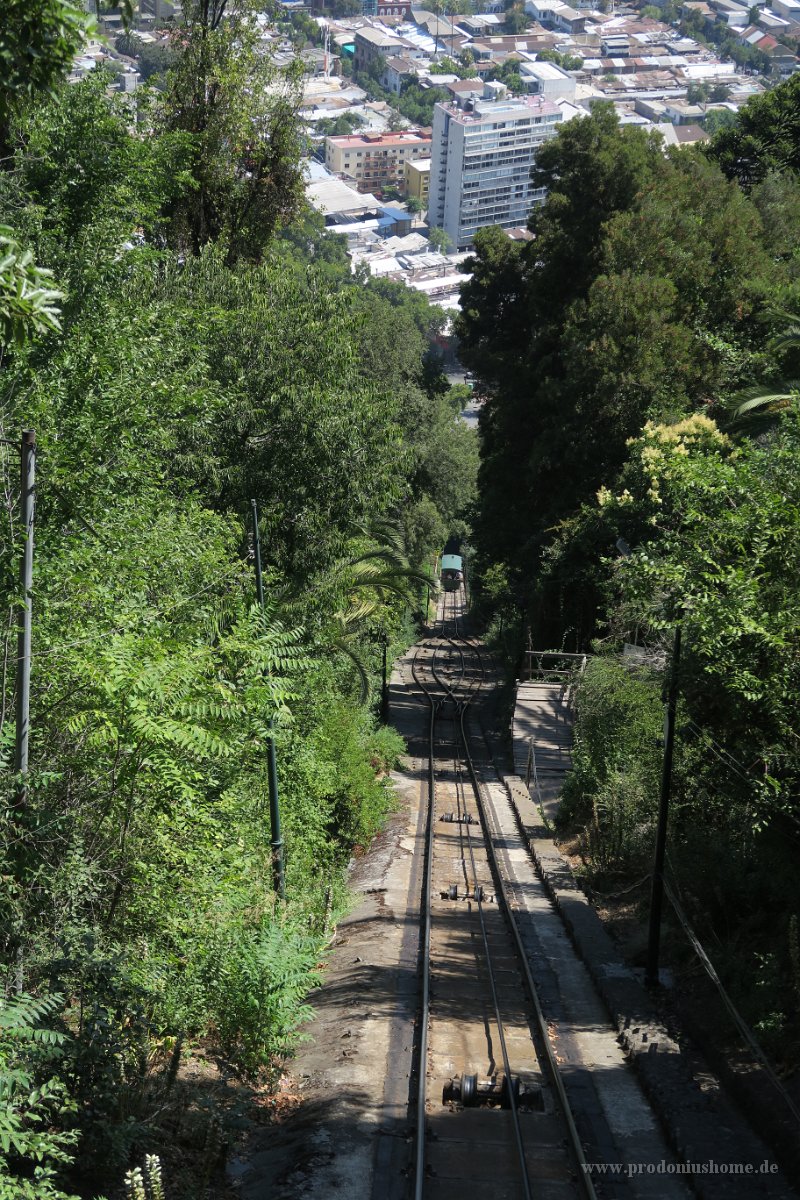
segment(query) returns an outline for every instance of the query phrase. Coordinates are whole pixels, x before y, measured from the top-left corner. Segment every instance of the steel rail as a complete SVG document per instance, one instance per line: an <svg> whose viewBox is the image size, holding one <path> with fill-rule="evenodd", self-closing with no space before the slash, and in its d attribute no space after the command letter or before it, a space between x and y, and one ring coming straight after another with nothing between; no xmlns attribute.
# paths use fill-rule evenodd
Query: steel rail
<svg viewBox="0 0 800 1200"><path fill-rule="evenodd" d="M421 908L424 913L422 937L422 988L420 1029L418 1042L419 1058L417 1097L416 1145L415 1164L415 1198L422 1200L424 1186L427 1052L430 1000L431 889L432 880L435 804L435 774L434 757L436 716L439 703L425 682L420 679L416 670L417 650L412 659L412 675L422 688L430 708L428 770L428 822L425 850L426 859L422 885Z"/></svg>
<svg viewBox="0 0 800 1200"><path fill-rule="evenodd" d="M488 934L484 914L471 831L467 823L466 837L473 883L472 892L477 911L483 944L485 964L500 1046L506 1082L506 1093L510 1110L515 1144L520 1165L523 1200L532 1200L532 1195L516 1096ZM427 1052L428 1011L424 1003L430 993L425 985L423 1002L423 1034L420 1040L420 1084L418 1089L417 1148L415 1183L415 1200L423 1200L424 1176L424 1111L420 1112L419 1104L424 1107L424 1058ZM452 687L434 671L437 682L446 689L455 706L456 744L458 749L459 734L465 747L464 715L470 701L469 694L475 681L470 681L465 698L457 697ZM426 897L426 914L424 960L425 984L429 983L430 899L430 885ZM431 766L429 818L430 822L428 843L429 851L428 868L432 865L433 850L434 784ZM486 825L481 808L480 794L473 771L469 772L482 825L486 834ZM434 725L432 720L430 734L430 762L432 765L435 748ZM463 671L464 655L453 639L446 639L458 651ZM447 623L447 592L443 604L443 629ZM459 821L459 835L463 848L464 838L464 827ZM491 859L492 847L486 838L487 858ZM459 616L454 612L454 622L457 634ZM459 812L462 803L457 793ZM462 854L466 879L466 862ZM481 683L486 673L482 668ZM468 770L472 763L468 757ZM452 608L457 604L454 597Z"/></svg>
<svg viewBox="0 0 800 1200"><path fill-rule="evenodd" d="M429 729L430 747L428 781L429 804L423 903L425 915L423 934L423 978L422 1015L419 1043L420 1062L417 1095L417 1113L415 1175L415 1200L423 1200L425 1177L426 1064L430 1005L430 954L431 910L430 906L435 820L435 774L434 770L435 722L438 705L431 702L431 720ZM466 836L472 879L472 899L476 903L484 951L484 957L506 1080L506 1094L510 1109L515 1143L520 1165L523 1200L533 1200L506 1037L480 891L472 835L467 823ZM455 746L458 753L459 731L463 742L463 708L459 703L454 719L456 730ZM466 799L462 800L457 788L457 809L467 814ZM459 821L459 836L464 845L464 825ZM465 857L462 857L466 882L469 887ZM480 798L472 780L477 803L480 810Z"/></svg>
<svg viewBox="0 0 800 1200"><path fill-rule="evenodd" d="M495 1014L506 1082L506 1094L510 1109L515 1143L520 1165L522 1187L524 1200L532 1200L532 1195L518 1108L498 994L489 941L483 910L483 904L478 882L472 836L469 824L466 824L466 834L473 879L473 898L476 904L483 943L488 980ZM491 870L493 849L484 818L480 793L465 735L465 716L471 700L467 698L458 704L456 714L468 769L483 830L487 859ZM503 893L504 904L508 901Z"/></svg>
<svg viewBox="0 0 800 1200"><path fill-rule="evenodd" d="M423 1200L425 1177L425 1147L427 1047L429 1026L430 990L431 893L435 822L435 771L434 766L436 717L446 700L436 698L414 669L416 652L412 661L412 674L422 688L430 706L428 788L428 824L422 906L425 914L423 930L422 1009L419 1042L419 1074L417 1092L415 1175L415 1200ZM459 835L462 846L462 859L465 881L469 887L466 860L463 851L466 824L466 839L472 876L472 899L476 903L484 950L484 957L506 1080L506 1094L510 1110L517 1154L519 1159L524 1200L533 1200L518 1107L488 934L486 926L470 825L459 820ZM470 681L465 699L457 697L453 688L434 668L438 646L434 651L431 669L437 684L443 687L455 706L454 723L456 731L455 746L458 757L459 737L467 753L467 765L484 834L487 830L480 794L465 737L464 719L475 680ZM459 764L456 756L456 795L458 812L467 815L466 799L462 783L460 793L458 788ZM443 604L443 631L448 621L446 592ZM457 651L464 672L464 655L451 639L447 638ZM487 858L491 861L492 849L490 840L486 835ZM486 674L480 658L481 671L480 686ZM453 614L457 633L458 617Z"/></svg>
<svg viewBox="0 0 800 1200"><path fill-rule="evenodd" d="M466 833L473 878L473 898L476 904L483 943L488 980L495 1014L506 1082L506 1094L509 1104L516 1148L520 1164L524 1200L532 1200L532 1195L516 1096L512 1075L504 1027L497 990L497 985L492 963L492 957L483 910L483 904L478 882L470 826L466 825ZM474 774L471 770L470 777L481 817L481 801ZM464 717L467 705L460 706L459 725L464 746ZM492 850L490 840L486 836L485 841L487 857L491 864Z"/></svg>
<svg viewBox="0 0 800 1200"><path fill-rule="evenodd" d="M429 1021L430 993L431 886L432 878L435 804L435 781L434 758L435 726L437 707L430 696L428 792L428 829L426 839L426 862L423 880L422 908L425 914L423 929L422 1008L419 1042L419 1073L417 1093L416 1152L415 1168L415 1198L422 1200L424 1184L425 1150L427 1046Z"/></svg>
<svg viewBox="0 0 800 1200"><path fill-rule="evenodd" d="M550 1039L548 1029L517 922L514 917L495 851L486 810L481 797L481 787L470 751L465 725L466 705L461 714L461 731L465 758L478 802L478 807L487 847L487 855L494 868L494 874L504 909L521 962L526 985L534 1010L550 1078L557 1095L568 1131L571 1151L575 1159L579 1181L587 1200L597 1200L597 1194L594 1188L580 1137L566 1092L562 1076Z"/></svg>
<svg viewBox="0 0 800 1200"><path fill-rule="evenodd" d="M474 689L476 694L486 681L486 671L480 646L474 638L459 632L459 615L454 613L454 639L463 643L478 662L479 673L476 679L470 681L467 691L468 698Z"/></svg>
<svg viewBox="0 0 800 1200"><path fill-rule="evenodd" d="M443 603L442 629L441 636L443 641L455 646L454 641L448 635L446 631L447 621L447 596L451 594L454 598L452 604L454 606L456 593L449 593L445 592ZM437 647L434 653L433 660L434 664L433 669L434 676L455 701L455 698L452 687L439 677L435 668L435 662L437 654L442 647ZM458 646L456 648L459 654L460 668L460 676L462 681L464 680L465 670L465 666L463 653Z"/></svg>

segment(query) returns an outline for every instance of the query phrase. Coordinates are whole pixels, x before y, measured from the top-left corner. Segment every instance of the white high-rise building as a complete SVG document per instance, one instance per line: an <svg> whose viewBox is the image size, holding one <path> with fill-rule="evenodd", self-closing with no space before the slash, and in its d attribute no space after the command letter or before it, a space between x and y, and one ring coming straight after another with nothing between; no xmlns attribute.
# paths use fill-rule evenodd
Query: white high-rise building
<svg viewBox="0 0 800 1200"><path fill-rule="evenodd" d="M453 104L436 104L434 114L428 223L445 230L457 250L471 248L477 229L496 224L506 228L525 226L532 206L544 200L544 189L533 189L530 174L539 146L556 134L563 112L553 101L542 96L511 97L498 95L494 98L465 102L464 107Z"/></svg>

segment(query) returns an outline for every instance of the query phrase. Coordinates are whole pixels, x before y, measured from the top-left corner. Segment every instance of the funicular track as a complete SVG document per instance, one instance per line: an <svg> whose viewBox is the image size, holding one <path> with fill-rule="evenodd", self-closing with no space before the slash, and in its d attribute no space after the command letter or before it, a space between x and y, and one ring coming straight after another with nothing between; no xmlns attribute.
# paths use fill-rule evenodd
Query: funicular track
<svg viewBox="0 0 800 1200"><path fill-rule="evenodd" d="M419 1200L459 1198L509 1200L537 1197L591 1197L595 1195L520 935L495 858L476 762L481 748L470 727L470 707L488 679L481 646L464 633L464 591L443 594L435 629L413 654L412 673L420 701L428 705L428 810L421 912L422 989L418 1031L415 1142L409 1195Z"/></svg>

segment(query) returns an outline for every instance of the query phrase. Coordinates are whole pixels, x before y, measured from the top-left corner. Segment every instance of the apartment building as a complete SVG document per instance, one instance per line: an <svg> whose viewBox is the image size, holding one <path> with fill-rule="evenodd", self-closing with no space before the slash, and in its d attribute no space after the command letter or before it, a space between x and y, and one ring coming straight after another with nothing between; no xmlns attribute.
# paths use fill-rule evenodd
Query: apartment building
<svg viewBox="0 0 800 1200"><path fill-rule="evenodd" d="M431 162L430 158L413 159L405 160L405 193L407 198L415 198L419 200L423 207L427 209L428 205Z"/></svg>
<svg viewBox="0 0 800 1200"><path fill-rule="evenodd" d="M437 104L434 111L428 220L430 225L443 228L459 251L472 246L478 228L496 224L508 228L524 226L532 207L544 200L544 190L533 188L530 173L539 147L555 135L563 112L552 100L542 96L510 97L502 94L479 101L465 101L463 107L456 104Z"/></svg>
<svg viewBox="0 0 800 1200"><path fill-rule="evenodd" d="M402 54L407 44L399 37L386 30L369 27L356 30L354 44L354 68L358 71L367 70L372 61L379 58L387 58Z"/></svg>
<svg viewBox="0 0 800 1200"><path fill-rule="evenodd" d="M389 186L405 189L405 163L431 157L431 136L414 129L385 133L369 133L328 137L325 143L325 164L331 172L354 181L359 192L370 192Z"/></svg>

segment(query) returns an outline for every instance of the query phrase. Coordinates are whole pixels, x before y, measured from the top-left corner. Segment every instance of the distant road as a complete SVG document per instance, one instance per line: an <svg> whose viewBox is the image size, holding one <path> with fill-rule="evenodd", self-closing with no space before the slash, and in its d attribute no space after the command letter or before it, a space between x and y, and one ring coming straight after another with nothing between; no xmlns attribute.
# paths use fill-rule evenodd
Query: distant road
<svg viewBox="0 0 800 1200"><path fill-rule="evenodd" d="M480 405L473 395L473 399L469 403L466 408L461 411L461 418L467 425L473 428L477 428ZM465 373L462 371L452 371L445 374L451 386L458 385L463 385L465 382Z"/></svg>

